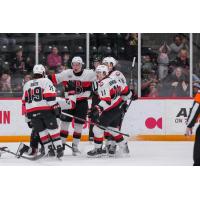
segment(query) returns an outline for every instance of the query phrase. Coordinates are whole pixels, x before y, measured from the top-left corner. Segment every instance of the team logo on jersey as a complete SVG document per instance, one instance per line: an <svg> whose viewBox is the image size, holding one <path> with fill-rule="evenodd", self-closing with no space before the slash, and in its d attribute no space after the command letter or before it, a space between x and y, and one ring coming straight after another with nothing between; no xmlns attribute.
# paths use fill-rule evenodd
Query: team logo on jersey
<svg viewBox="0 0 200 200"><path fill-rule="evenodd" d="M116 76L120 76L120 72L116 72Z"/></svg>
<svg viewBox="0 0 200 200"><path fill-rule="evenodd" d="M72 75L68 75L68 78L72 78Z"/></svg>

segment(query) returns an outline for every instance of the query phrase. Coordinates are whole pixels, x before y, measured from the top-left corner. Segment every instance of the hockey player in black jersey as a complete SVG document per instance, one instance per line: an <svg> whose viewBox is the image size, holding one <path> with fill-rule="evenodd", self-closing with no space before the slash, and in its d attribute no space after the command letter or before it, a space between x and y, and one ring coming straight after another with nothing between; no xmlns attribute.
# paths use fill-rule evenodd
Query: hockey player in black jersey
<svg viewBox="0 0 200 200"><path fill-rule="evenodd" d="M91 98L92 99L91 108L98 104L99 103L98 90L98 83L99 82L95 81L92 83L92 87ZM93 60L93 64L92 69L94 69L94 71L95 71L97 67L101 64L101 58L99 56L95 56ZM93 134L93 129L94 125L90 124L89 131L89 141L93 141L94 133ZM89 119L92 121L95 119Z"/></svg>

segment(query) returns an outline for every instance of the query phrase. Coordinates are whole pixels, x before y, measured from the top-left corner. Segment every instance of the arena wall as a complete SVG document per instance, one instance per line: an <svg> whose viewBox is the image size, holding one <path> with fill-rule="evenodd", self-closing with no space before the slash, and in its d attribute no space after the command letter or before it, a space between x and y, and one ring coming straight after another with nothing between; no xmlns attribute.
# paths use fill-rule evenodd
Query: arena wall
<svg viewBox="0 0 200 200"><path fill-rule="evenodd" d="M122 127L122 132L127 133L131 135L130 139L135 140L151 140L155 141L159 140L178 141L193 140L195 136L189 137L184 136L185 131L186 127L186 120L188 116L193 100L189 98L185 99L140 99L132 103L127 113L126 113ZM31 131L25 122L24 117L24 110L22 106L20 98L0 98L0 142L8 142L29 141L29 136ZM85 124L84 127L82 140L85 141L88 139L88 130L89 124ZM71 135L73 131L73 123L69 130ZM70 141L73 137L69 137L68 140ZM196 127L199 122L197 122Z"/></svg>

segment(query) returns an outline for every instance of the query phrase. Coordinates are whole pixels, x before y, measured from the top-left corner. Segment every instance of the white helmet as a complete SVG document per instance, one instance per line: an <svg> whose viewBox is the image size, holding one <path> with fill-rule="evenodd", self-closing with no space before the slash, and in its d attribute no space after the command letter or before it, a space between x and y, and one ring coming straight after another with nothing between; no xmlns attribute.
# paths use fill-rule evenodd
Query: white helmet
<svg viewBox="0 0 200 200"><path fill-rule="evenodd" d="M101 74L105 73L105 75L108 75L109 73L108 67L105 65L101 65L97 66L97 67L95 71L97 73L103 73Z"/></svg>
<svg viewBox="0 0 200 200"><path fill-rule="evenodd" d="M71 64L75 63L79 63L83 65L84 63L81 57L77 56L78 57L73 57Z"/></svg>
<svg viewBox="0 0 200 200"><path fill-rule="evenodd" d="M116 60L112 57L105 57L102 62L103 64L106 63L110 64L111 62L113 65L113 67L117 65L117 60Z"/></svg>
<svg viewBox="0 0 200 200"><path fill-rule="evenodd" d="M33 74L39 74L44 75L45 73L45 68L42 64L38 64L34 66L33 70Z"/></svg>
<svg viewBox="0 0 200 200"><path fill-rule="evenodd" d="M115 58L111 57L109 57L110 61L111 64L112 62L113 66L114 68L117 64L117 60Z"/></svg>
<svg viewBox="0 0 200 200"><path fill-rule="evenodd" d="M102 61L103 64L108 63L110 63L110 61L109 57L105 57Z"/></svg>

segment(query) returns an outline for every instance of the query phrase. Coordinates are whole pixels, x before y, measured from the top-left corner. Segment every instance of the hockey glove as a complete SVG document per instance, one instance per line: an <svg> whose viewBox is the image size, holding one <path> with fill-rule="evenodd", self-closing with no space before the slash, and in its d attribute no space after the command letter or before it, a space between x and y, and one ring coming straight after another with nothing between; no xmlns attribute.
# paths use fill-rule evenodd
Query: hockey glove
<svg viewBox="0 0 200 200"><path fill-rule="evenodd" d="M132 90L132 94L131 99L133 101L138 99L138 95Z"/></svg>
<svg viewBox="0 0 200 200"><path fill-rule="evenodd" d="M103 110L102 107L98 106L96 106L92 108L88 114L88 117L92 119L91 120L94 122L97 122Z"/></svg>
<svg viewBox="0 0 200 200"><path fill-rule="evenodd" d="M129 105L125 102L124 102L121 107L121 109L122 113L126 113L128 109Z"/></svg>
<svg viewBox="0 0 200 200"><path fill-rule="evenodd" d="M65 89L66 93L67 91L69 95L74 95L76 92L76 87L75 82L71 81L68 81L68 83Z"/></svg>
<svg viewBox="0 0 200 200"><path fill-rule="evenodd" d="M32 123L30 120L29 122L27 122L28 127L31 129L33 128Z"/></svg>
<svg viewBox="0 0 200 200"><path fill-rule="evenodd" d="M54 105L53 108L53 113L55 114L56 118L60 118L61 113L61 109L58 103Z"/></svg>

